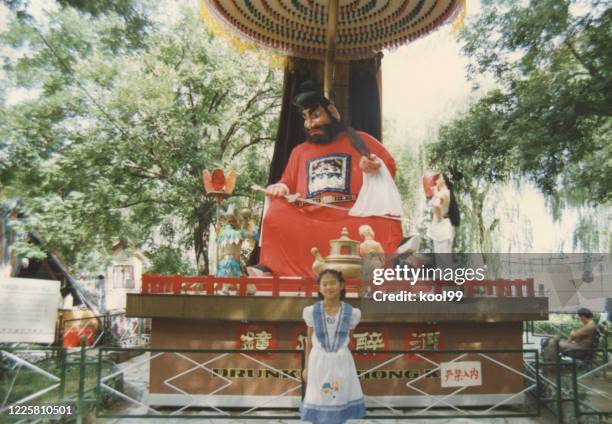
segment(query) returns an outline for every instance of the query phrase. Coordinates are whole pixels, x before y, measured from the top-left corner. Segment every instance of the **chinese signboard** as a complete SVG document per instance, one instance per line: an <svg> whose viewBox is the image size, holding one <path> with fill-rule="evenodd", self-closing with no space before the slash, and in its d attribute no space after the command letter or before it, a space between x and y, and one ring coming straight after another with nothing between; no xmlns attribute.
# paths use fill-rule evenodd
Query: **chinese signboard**
<svg viewBox="0 0 612 424"><path fill-rule="evenodd" d="M457 361L455 362L444 362L440 364L441 382L441 387L457 387L482 386L482 376L481 361Z"/></svg>
<svg viewBox="0 0 612 424"><path fill-rule="evenodd" d="M60 281L14 278L0 278L0 343L53 343L55 336L55 328L60 295Z"/></svg>
<svg viewBox="0 0 612 424"><path fill-rule="evenodd" d="M524 389L524 380L514 369L522 369L523 357L521 352L514 354L491 354L493 361L471 354L446 353L438 350L458 350L473 349L476 344L488 340L495 341L484 346L489 349L508 348L509 344L522 340L522 323L481 325L476 329L463 323L368 323L357 326L351 334L350 347L367 353L353 355L363 392L368 396L381 396L393 406L404 407L426 406L430 399L423 395L442 396L466 387L448 401L460 405L500 401ZM150 392L152 401L179 405L186 400L185 396L164 382L172 378L172 384L190 395L201 397L202 406L214 400L215 405L236 406L239 398L242 405L251 407L263 403L281 408L299 406L303 361L303 350L306 345L307 326L300 322L226 322L222 324L197 320L188 325L181 319L153 319L157 337L152 337L152 348L174 349L178 346L193 349L236 349L236 353L223 353L217 352L190 354L191 361L170 355L163 355L151 360ZM197 364L205 364L211 371L202 373ZM511 403L523 402L523 397L517 396ZM194 328L202 335L194 339ZM483 374L496 377L484 380ZM499 338L500 332L508 337Z"/></svg>

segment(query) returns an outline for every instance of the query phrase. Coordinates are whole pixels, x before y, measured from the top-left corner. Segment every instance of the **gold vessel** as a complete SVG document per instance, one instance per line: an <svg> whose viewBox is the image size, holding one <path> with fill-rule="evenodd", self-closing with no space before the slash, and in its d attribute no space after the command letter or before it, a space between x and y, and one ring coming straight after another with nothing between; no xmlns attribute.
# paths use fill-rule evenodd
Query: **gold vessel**
<svg viewBox="0 0 612 424"><path fill-rule="evenodd" d="M342 272L345 279L360 279L362 275L362 259L359 254L359 242L348 238L348 230L345 226L342 230L340 239L330 240L330 255L324 259L316 247L311 248L311 252L315 258L312 267L313 273L318 274L325 269L333 269Z"/></svg>

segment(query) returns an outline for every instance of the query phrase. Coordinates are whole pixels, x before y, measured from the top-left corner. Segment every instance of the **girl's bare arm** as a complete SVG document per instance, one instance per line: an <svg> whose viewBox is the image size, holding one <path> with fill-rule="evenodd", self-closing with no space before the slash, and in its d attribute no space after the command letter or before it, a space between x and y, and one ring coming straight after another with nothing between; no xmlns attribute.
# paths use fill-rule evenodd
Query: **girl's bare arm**
<svg viewBox="0 0 612 424"><path fill-rule="evenodd" d="M307 332L305 348L305 366L303 371L302 376L305 382L307 381L308 362L310 353L312 348L312 344L313 328L309 326L307 328Z"/></svg>

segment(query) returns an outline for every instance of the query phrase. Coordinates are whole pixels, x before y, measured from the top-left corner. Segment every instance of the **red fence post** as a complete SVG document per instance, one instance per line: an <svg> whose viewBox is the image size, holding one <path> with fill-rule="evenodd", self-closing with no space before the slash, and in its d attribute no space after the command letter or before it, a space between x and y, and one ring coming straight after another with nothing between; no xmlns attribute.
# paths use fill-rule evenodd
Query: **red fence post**
<svg viewBox="0 0 612 424"><path fill-rule="evenodd" d="M172 289L173 294L177 295L181 294L181 288L182 276L178 274L177 275L173 275L171 279Z"/></svg>
<svg viewBox="0 0 612 424"><path fill-rule="evenodd" d="M148 274L143 274L142 276L142 280L141 293L147 294L150 293L150 275Z"/></svg>
<svg viewBox="0 0 612 424"><path fill-rule="evenodd" d="M273 276L272 285L272 295L275 296L279 296L280 294L280 282L278 276Z"/></svg>
<svg viewBox="0 0 612 424"><path fill-rule="evenodd" d="M239 295L242 296L246 296L247 292L247 288L246 279L247 277L242 276L237 278L239 287Z"/></svg>
<svg viewBox="0 0 612 424"><path fill-rule="evenodd" d="M205 280L205 293L208 295L214 295L214 287L215 281L213 276L207 276Z"/></svg>

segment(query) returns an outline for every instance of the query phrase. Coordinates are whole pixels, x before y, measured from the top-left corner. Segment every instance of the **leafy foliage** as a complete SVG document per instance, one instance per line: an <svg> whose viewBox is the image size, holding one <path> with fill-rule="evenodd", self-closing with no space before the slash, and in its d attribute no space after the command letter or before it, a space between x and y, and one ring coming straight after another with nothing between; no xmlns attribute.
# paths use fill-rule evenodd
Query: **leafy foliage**
<svg viewBox="0 0 612 424"><path fill-rule="evenodd" d="M121 39L126 40L131 47L138 47L142 46L141 41L151 23L147 15L137 7L143 3L136 0L57 0L57 5L63 8L76 10L86 15L95 17L107 14L113 14L123 21L122 29L115 27L112 39L117 43L116 47L120 48L123 43ZM32 18L28 6L32 3L27 0L5 0L4 4L21 18Z"/></svg>
<svg viewBox="0 0 612 424"><path fill-rule="evenodd" d="M481 152L483 161L489 162L486 172L505 175L509 164L520 174L529 178L547 195L574 204L609 203L612 190L612 181L604 177L612 172L611 139L612 133L612 53L609 47L612 31L612 11L608 2L595 0L582 2L563 0L535 0L524 2L484 0L482 5L483 11L476 21L462 32L465 53L472 61L469 70L472 75L485 72L492 74L500 85L501 90L480 100L480 107L496 116L499 128L486 143L491 147Z"/></svg>
<svg viewBox="0 0 612 424"><path fill-rule="evenodd" d="M461 34L465 53L471 60L468 70L470 78L487 72L497 80L498 87L473 103L469 110L440 128L437 141L427 147L429 165L440 170L453 166L462 171L463 178L456 187L464 219L456 237L456 250L491 252L494 242L494 232L498 224L493 193L506 183L530 180L545 194L556 219L567 205L581 207L581 220L575 234L574 249L595 251L609 248L609 236L600 233L593 211L600 216L602 207L609 207L612 191L612 181L608 176L612 174L612 54L609 45L612 35L612 10L607 3L596 0L581 2L562 0L533 0L524 2L483 0L481 13Z"/></svg>
<svg viewBox="0 0 612 424"><path fill-rule="evenodd" d="M29 19L14 18L0 39L14 50L4 58L9 90L24 89L41 92L37 98L2 105L0 184L5 197L24 198L28 220L24 227L38 229L52 249L57 249L71 264L88 250L106 251L118 238L149 249L193 247L200 272L206 272L206 242L209 225L214 215L214 203L205 196L201 181L201 170L219 167L239 170L238 192L254 182L265 183L266 163L260 159L266 154L275 131L280 97L280 76L255 55L236 55L225 44L208 33L193 10L183 10L180 19L173 25L152 22L137 48L125 34L127 21L117 14L100 11L86 15L70 7L64 7L53 14L46 26Z"/></svg>
<svg viewBox="0 0 612 424"><path fill-rule="evenodd" d="M147 272L157 274L171 274L192 275L196 272L193 266L184 260L181 250L170 246L161 246L153 252L151 252L152 260L151 266L145 271Z"/></svg>

